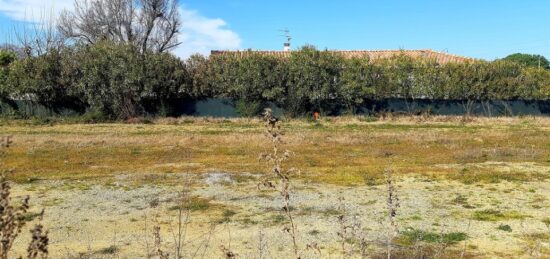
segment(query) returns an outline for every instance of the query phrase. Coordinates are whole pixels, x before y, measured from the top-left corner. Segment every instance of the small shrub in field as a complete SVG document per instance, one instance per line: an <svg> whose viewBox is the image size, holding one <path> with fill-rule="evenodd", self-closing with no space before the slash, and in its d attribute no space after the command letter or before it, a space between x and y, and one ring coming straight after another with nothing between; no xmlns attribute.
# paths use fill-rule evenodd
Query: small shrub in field
<svg viewBox="0 0 550 259"><path fill-rule="evenodd" d="M116 254L119 250L120 249L116 246L113 245L102 249L98 251L99 254L108 255L112 255Z"/></svg>
<svg viewBox="0 0 550 259"><path fill-rule="evenodd" d="M504 225L502 224L498 226L497 229L503 231L508 232L512 232L512 228L508 225Z"/></svg>
<svg viewBox="0 0 550 259"><path fill-rule="evenodd" d="M175 211L180 209L194 211L202 211L207 210L211 208L211 205L209 200L197 197L192 197L187 201L181 204L179 204L169 207L168 209L172 211Z"/></svg>
<svg viewBox="0 0 550 259"><path fill-rule="evenodd" d="M411 245L417 242L436 243L452 245L465 240L468 238L467 234L460 232L441 233L437 233L420 230L410 228L402 232L399 238L399 243L406 245Z"/></svg>
<svg viewBox="0 0 550 259"><path fill-rule="evenodd" d="M266 105L262 102L256 101L252 101L238 100L235 105L236 110L241 116L246 117L255 117L261 114L262 111L265 106Z"/></svg>
<svg viewBox="0 0 550 259"><path fill-rule="evenodd" d="M231 221L233 216L237 214L235 211L231 210L224 210L223 215L222 213L222 218L217 222L220 223L226 223Z"/></svg>
<svg viewBox="0 0 550 259"><path fill-rule="evenodd" d="M485 210L475 211L473 217L475 220L484 221L497 221L511 219L521 219L526 217L526 215L521 214L515 211L503 212L502 212L498 210L491 209L487 209Z"/></svg>

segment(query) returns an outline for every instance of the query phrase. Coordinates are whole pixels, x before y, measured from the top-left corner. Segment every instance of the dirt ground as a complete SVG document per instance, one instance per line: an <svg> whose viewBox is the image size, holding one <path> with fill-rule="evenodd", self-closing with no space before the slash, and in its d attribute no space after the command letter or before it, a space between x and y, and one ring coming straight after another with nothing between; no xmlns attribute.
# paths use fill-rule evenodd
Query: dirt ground
<svg viewBox="0 0 550 259"><path fill-rule="evenodd" d="M550 258L550 118L508 118L482 119L464 124L458 118L406 119L375 121L355 117L342 119L330 118L320 123L304 121L288 121L283 124L285 145L295 153L287 165L301 170L291 178L291 211L298 229L297 239L302 258L342 258L345 250L349 258L359 258L362 246L369 258L385 257L387 238L393 232L388 219L387 188L383 172L391 168L399 201L396 219L398 230L391 247L395 257L490 258ZM270 150L270 144L262 133L262 124L256 120L212 120L183 118L171 121L158 121L154 124L48 125L30 125L25 122L5 122L0 127L2 134L13 136L14 144L3 157L4 167L16 169L12 179L14 202L30 194L32 213L45 209L44 224L50 233L50 258L144 258L156 249L153 227L160 226L161 249L174 257L177 238L179 211L183 213L183 253L186 258L223 258L222 245L242 258L291 258L293 254L291 237L282 229L289 223L283 212L281 194L257 187L270 170L258 160L258 154ZM23 255L30 235L25 229L16 243L16 252Z"/></svg>

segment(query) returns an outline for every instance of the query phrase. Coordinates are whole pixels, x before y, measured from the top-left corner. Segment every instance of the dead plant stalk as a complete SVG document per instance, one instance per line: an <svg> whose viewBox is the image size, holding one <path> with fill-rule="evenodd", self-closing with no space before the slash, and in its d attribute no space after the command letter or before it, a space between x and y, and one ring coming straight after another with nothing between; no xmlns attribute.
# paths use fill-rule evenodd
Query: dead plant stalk
<svg viewBox="0 0 550 259"><path fill-rule="evenodd" d="M300 251L297 239L297 227L291 211L290 184L290 175L296 172L295 168L285 169L283 166L284 162L288 160L291 156L291 152L287 150L281 151L282 138L283 134L279 124L279 119L273 116L271 109L266 109L264 113L265 128L266 128L265 132L268 138L270 139L272 147L272 152L268 153L263 153L260 155L260 159L268 162L271 166L271 177L276 178L274 182L269 178L263 181L262 185L265 187L276 189L278 190L283 200L283 211L288 220L288 225L284 227L284 231L289 234L292 240L294 254L296 258L300 258Z"/></svg>

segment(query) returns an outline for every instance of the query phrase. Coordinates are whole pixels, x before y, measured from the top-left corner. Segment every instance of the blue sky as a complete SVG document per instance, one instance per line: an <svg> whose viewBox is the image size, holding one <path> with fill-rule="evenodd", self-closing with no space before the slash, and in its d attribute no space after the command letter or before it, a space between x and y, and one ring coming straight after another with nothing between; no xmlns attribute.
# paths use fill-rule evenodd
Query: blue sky
<svg viewBox="0 0 550 259"><path fill-rule="evenodd" d="M184 56L194 51L206 53L211 49L281 49L284 41L278 30L288 28L293 36L293 48L309 43L321 48L340 49L430 49L479 58L493 59L517 52L542 54L550 58L550 1L542 0L438 0L409 1L403 0L356 1L346 0L334 1L324 0L309 1L287 0L270 1L248 0L182 0L181 4L184 11L184 24L188 18L188 24L184 29L184 42L188 46L178 54ZM49 0L0 0L1 24L0 29L4 30L7 24L14 20L24 20L12 14L7 16L6 6L17 1L19 6L45 2ZM56 0L57 5L68 5L72 0Z"/></svg>

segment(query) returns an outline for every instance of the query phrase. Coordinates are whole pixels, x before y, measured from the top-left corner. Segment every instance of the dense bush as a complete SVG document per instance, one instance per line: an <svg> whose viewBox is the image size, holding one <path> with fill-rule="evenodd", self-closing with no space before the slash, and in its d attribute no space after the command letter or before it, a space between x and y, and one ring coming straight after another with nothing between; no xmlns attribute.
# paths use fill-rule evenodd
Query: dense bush
<svg viewBox="0 0 550 259"><path fill-rule="evenodd" d="M0 101L5 101L9 96L11 92L11 91L8 84L9 70L10 64L14 62L16 59L16 54L10 51L0 49Z"/></svg>
<svg viewBox="0 0 550 259"><path fill-rule="evenodd" d="M110 44L103 42L89 47L85 47L78 53L80 62L81 78L75 85L75 90L81 93L85 102L89 105L90 109L96 111L121 118L126 118L136 116L144 112L141 101L145 92L143 68L140 65L140 55L129 45Z"/></svg>
<svg viewBox="0 0 550 259"><path fill-rule="evenodd" d="M515 62L526 66L538 68L550 69L550 63L544 56L519 53L515 53L504 58L503 60L508 61Z"/></svg>
<svg viewBox="0 0 550 259"><path fill-rule="evenodd" d="M245 106L249 104L261 110L262 107L268 102L278 102L284 97L285 85L285 66L281 59L276 57L263 55L250 52L245 58L235 55L212 57L209 61L208 77L210 86L214 89L213 94L218 97L235 99L239 105L240 110L244 110Z"/></svg>
<svg viewBox="0 0 550 259"><path fill-rule="evenodd" d="M341 98L339 94L341 83L341 76L344 66L344 59L342 56L325 51L318 51L312 47L307 46L292 54L286 64L288 68L286 84L287 91L284 99L282 99L282 106L292 115L300 115L307 112L318 111L326 113L331 113L339 108Z"/></svg>
<svg viewBox="0 0 550 259"><path fill-rule="evenodd" d="M79 100L74 94L72 87L73 83L79 79L74 77L71 65L64 62L70 62L73 57L71 50L52 50L43 55L35 57L27 57L13 62L10 66L10 73L8 79L8 86L11 92L11 96L34 103L42 105L54 112L59 112L60 109L67 108L78 110L82 109L82 105Z"/></svg>
<svg viewBox="0 0 550 259"><path fill-rule="evenodd" d="M410 111L414 110L415 100L462 100L466 112L470 113L474 102L488 103L492 100L550 100L550 71L505 60L439 64L433 60L413 58L403 54L375 62L363 57L348 58L330 51L320 51L308 45L284 58L255 52L248 52L206 57L197 54L184 61L168 53L142 52L131 45L102 41L91 45L77 45L49 50L43 54L19 59L12 53L5 51L0 52L0 97L5 100L22 99L43 105L53 111L69 108L106 118L117 119L153 114L164 116L173 114L174 106L182 102L214 97L232 99L241 114L245 116L254 116L271 102L282 108L290 115L297 116L317 111L327 114L335 114L343 110L353 113L368 100L381 100L391 98L405 99Z"/></svg>
<svg viewBox="0 0 550 259"><path fill-rule="evenodd" d="M187 81L188 77L184 62L170 54L162 53L149 53L144 55L136 51L134 47L130 45L113 44L108 42L102 42L89 47L82 47L77 54L80 64L78 68L82 77L74 83L75 90L83 97L82 101L88 104L90 110L97 111L114 118L128 118L143 115L152 112L170 116L172 102L180 98L189 97L191 93Z"/></svg>

